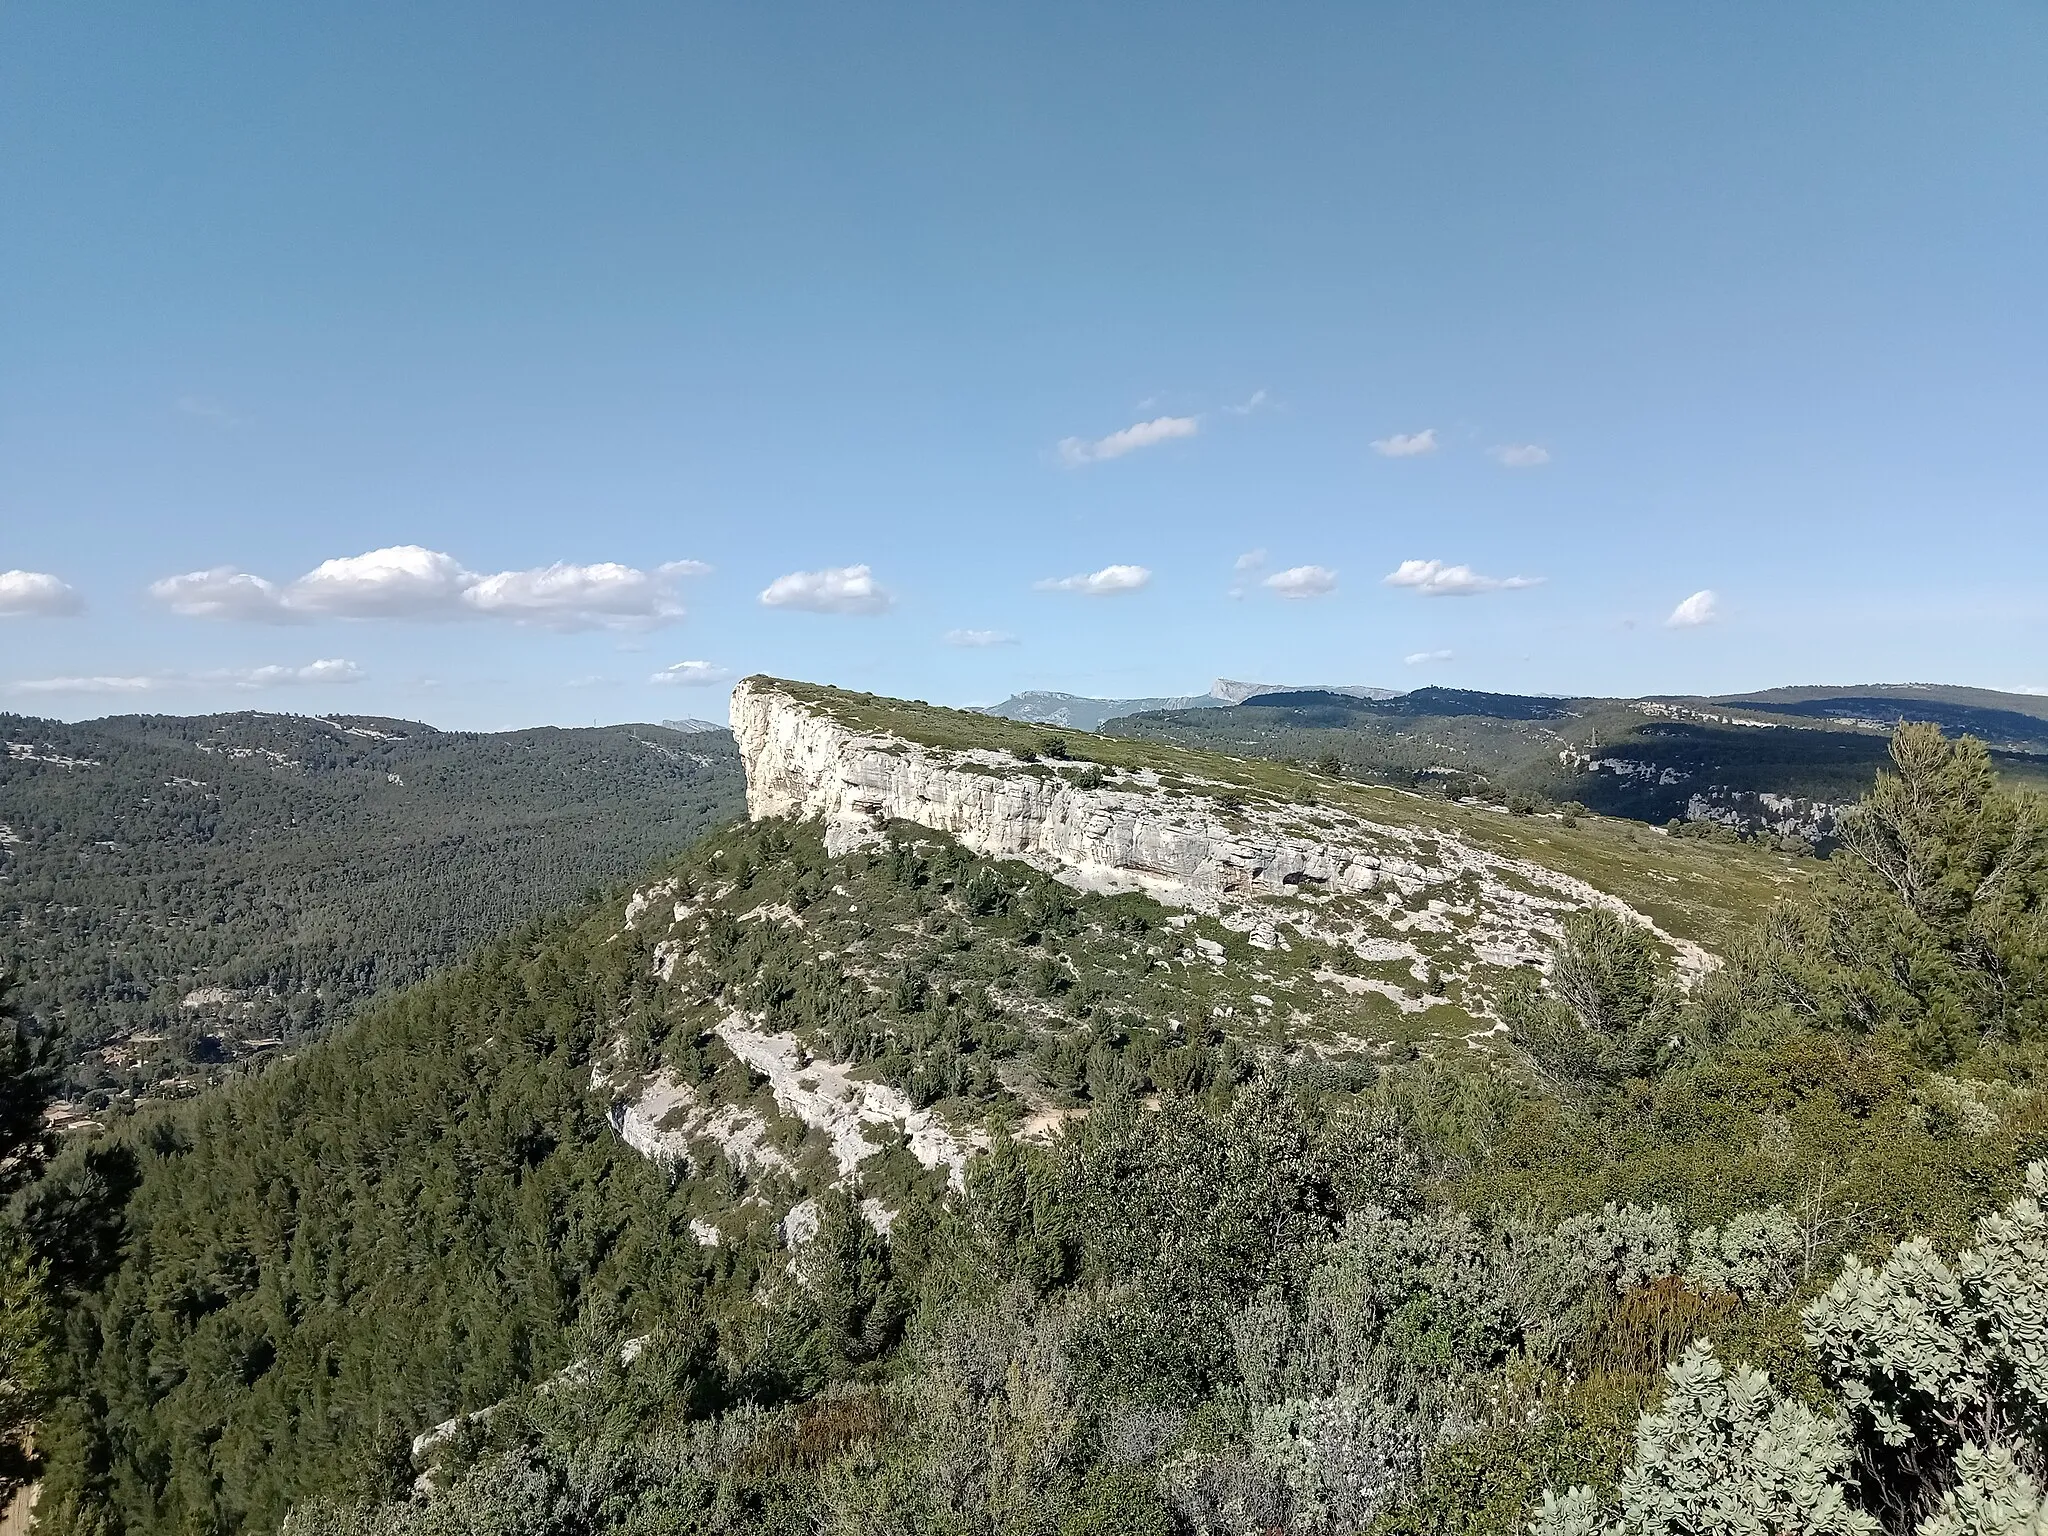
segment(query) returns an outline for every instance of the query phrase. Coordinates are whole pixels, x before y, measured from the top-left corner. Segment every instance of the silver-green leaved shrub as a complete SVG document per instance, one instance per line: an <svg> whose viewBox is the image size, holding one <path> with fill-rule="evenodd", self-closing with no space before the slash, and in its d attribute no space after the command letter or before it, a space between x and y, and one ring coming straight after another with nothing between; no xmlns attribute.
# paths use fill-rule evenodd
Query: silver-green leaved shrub
<svg viewBox="0 0 2048 1536"><path fill-rule="evenodd" d="M1979 1221L1975 1247L1964 1250L1950 1267L1922 1237L1901 1243L1886 1262L1874 1268L1850 1257L1836 1283L1803 1312L1805 1338L1852 1415L1885 1447L1903 1451L1923 1446L1945 1456L1967 1442L2048 1444L2048 1216L2040 1203L2048 1194L2048 1163L2034 1163L2026 1170L2026 1193L2004 1210Z"/></svg>
<svg viewBox="0 0 2048 1536"><path fill-rule="evenodd" d="M1781 1302L1792 1294L1798 1279L1795 1261L1802 1250L1799 1228L1791 1213L1782 1204L1738 1213L1721 1228L1707 1227L1696 1230L1690 1238L1691 1258L1683 1274L1687 1285L1697 1292L1732 1291L1747 1301Z"/></svg>
<svg viewBox="0 0 2048 1536"><path fill-rule="evenodd" d="M1490 1230L1463 1212L1436 1208L1404 1215L1375 1207L1353 1213L1293 1295L1274 1285L1254 1294L1229 1325L1247 1431L1234 1446L1193 1449L1169 1466L1165 1482L1182 1524L1194 1533L1283 1530L1293 1536L1360 1531L1415 1486L1427 1449L1460 1432L1482 1387L1530 1331L1553 1332L1577 1276L1557 1274L1548 1230Z"/></svg>
<svg viewBox="0 0 2048 1536"><path fill-rule="evenodd" d="M1666 1396L1638 1425L1636 1456L1617 1487L1615 1519L1602 1526L1591 1490L1574 1488L1562 1498L1549 1497L1530 1530L1539 1536L1770 1536L1783 1531L1808 1536L1863 1536L1879 1529L1874 1519L1849 1505L1845 1478L1852 1454L1844 1424L1780 1397L1764 1373L1745 1366L1727 1372L1708 1344L1697 1343L1669 1368Z"/></svg>
<svg viewBox="0 0 2048 1536"><path fill-rule="evenodd" d="M1618 1293L1636 1289L1673 1274L1679 1267L1681 1244L1676 1215L1668 1205L1641 1206L1609 1202L1600 1209L1568 1219L1556 1228L1556 1242L1577 1264L1589 1281L1603 1283Z"/></svg>
<svg viewBox="0 0 2048 1536"><path fill-rule="evenodd" d="M1529 1525L1533 1536L1608 1536L1611 1528L1604 1519L1599 1501L1593 1489L1585 1486L1573 1486L1560 1495L1553 1489L1545 1491L1537 1518Z"/></svg>
<svg viewBox="0 0 2048 1536"><path fill-rule="evenodd" d="M1919 1526L1917 1536L2048 1536L2048 1504L2035 1480L2020 1468L2011 1450L2003 1447L1988 1449L1966 1443L1956 1460L1956 1479L1933 1514Z"/></svg>
<svg viewBox="0 0 2048 1536"><path fill-rule="evenodd" d="M1289 1532L1358 1532L1409 1487L1422 1454L1422 1426L1414 1416L1366 1391L1311 1399L1291 1399L1261 1410L1252 1429L1253 1456L1274 1470L1289 1493Z"/></svg>
<svg viewBox="0 0 2048 1536"><path fill-rule="evenodd" d="M1915 1536L2048 1536L2048 1509L2035 1476L2048 1450L2048 1162L2029 1166L2023 1196L1978 1223L1975 1245L1947 1264L1924 1238L1902 1241L1881 1266L1848 1259L1837 1283L1803 1310L1804 1335L1845 1409L1836 1419L1781 1398L1762 1373L1746 1367L1726 1373L1707 1344L1694 1344L1671 1368L1663 1402L1639 1421L1636 1453L1607 1508L1589 1488L1547 1494L1531 1530L1538 1536L1835 1536L1880 1530L1877 1518L1849 1500L1852 1480L1871 1492L1888 1514L1884 1529L1915 1531ZM1755 1250L1776 1240L1766 1226L1730 1245L1733 1224L1711 1244L1695 1244L1695 1260L1722 1263L1740 1290Z"/></svg>

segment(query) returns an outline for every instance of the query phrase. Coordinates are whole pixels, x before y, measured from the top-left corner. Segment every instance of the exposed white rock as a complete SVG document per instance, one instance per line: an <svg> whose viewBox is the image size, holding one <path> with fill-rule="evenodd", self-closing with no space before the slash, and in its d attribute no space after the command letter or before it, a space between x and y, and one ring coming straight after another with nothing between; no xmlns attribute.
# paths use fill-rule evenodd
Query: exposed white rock
<svg viewBox="0 0 2048 1536"><path fill-rule="evenodd" d="M856 1078L853 1066L811 1058L795 1036L762 1032L736 1012L719 1023L712 1032L736 1057L765 1078L779 1109L825 1135L843 1181L900 1132L911 1154L927 1169L944 1168L953 1187L962 1187L967 1159L986 1143L980 1132L958 1137L933 1110L917 1110L903 1094L889 1085ZM665 1069L641 1079L631 1093L616 1093L609 1116L622 1140L644 1156L673 1168L690 1168L693 1142L710 1141L740 1171L794 1173L793 1161L770 1143L771 1124L760 1114L735 1104L713 1105ZM592 1087L599 1091L618 1086L602 1065L593 1071ZM882 1132L887 1140L870 1139L869 1132Z"/></svg>
<svg viewBox="0 0 2048 1536"><path fill-rule="evenodd" d="M1687 820L1713 822L1746 831L1765 831L1815 842L1837 835L1843 819L1855 806L1762 792L1742 791L1712 785L1704 794L1690 795L1686 812Z"/></svg>
<svg viewBox="0 0 2048 1536"><path fill-rule="evenodd" d="M926 1168L945 1168L954 1187L962 1185L967 1158L977 1141L961 1141L933 1111L915 1109L903 1094L886 1084L855 1078L851 1066L810 1058L794 1035L761 1032L736 1014L717 1024L714 1033L735 1055L766 1078L780 1108L826 1135L842 1176L851 1175L866 1158L882 1150L884 1144L867 1138L869 1129L904 1134L911 1154Z"/></svg>
<svg viewBox="0 0 2048 1536"><path fill-rule="evenodd" d="M1604 773L1626 781L1639 780L1647 784L1670 786L1685 782L1692 776L1675 768L1641 760L1616 757L1597 757L1568 747L1560 750L1557 758L1565 766L1592 773Z"/></svg>
<svg viewBox="0 0 2048 1536"><path fill-rule="evenodd" d="M8 757L12 761L41 763L71 769L97 767L102 765L100 760L94 759L73 757L56 752L54 748L47 745L27 742L7 742Z"/></svg>
<svg viewBox="0 0 2048 1536"><path fill-rule="evenodd" d="M821 1224L821 1212L815 1199L806 1198L791 1207L779 1223L778 1230L780 1238L785 1247L796 1248L808 1244L816 1235Z"/></svg>
<svg viewBox="0 0 2048 1536"><path fill-rule="evenodd" d="M631 929L635 927L640 917L658 903L664 902L673 896L678 884L676 880L672 879L633 892L629 898L624 917L625 928Z"/></svg>
<svg viewBox="0 0 2048 1536"><path fill-rule="evenodd" d="M1665 933L1622 900L1569 875L1475 845L1448 828L1418 829L1385 824L1331 806L1318 807L1312 821L1302 808L1254 803L1232 812L1206 796L1165 794L1121 787L1081 788L1065 777L1022 773L1014 761L991 751L941 751L892 737L862 734L761 679L738 684L730 701L733 730L746 766L750 815L818 820L835 853L875 840L889 820L904 820L947 834L978 854L1022 860L1079 889L1101 892L1141 891L1168 905L1211 914L1264 947L1285 943L1275 928L1275 898L1397 892L1405 899L1440 890L1457 902L1392 920L1399 929L1444 932L1462 929L1487 964L1512 966L1545 959L1563 913L1587 906L1603 906L1656 932L1690 972L1714 963L1699 946ZM1310 902L1291 901L1301 923L1328 935Z"/></svg>
<svg viewBox="0 0 2048 1536"><path fill-rule="evenodd" d="M1643 700L1631 706L1635 711L1648 715L1670 718L1719 723L1728 725L1768 729L1778 728L1780 722L1733 716L1727 714L1704 711L1688 707ZM1865 722L1850 722L1860 724Z"/></svg>
<svg viewBox="0 0 2048 1536"><path fill-rule="evenodd" d="M732 1165L747 1173L770 1171L788 1173L792 1166L786 1157L767 1142L770 1126L762 1116L737 1105L708 1105L691 1087L664 1071L650 1075L631 1098L616 1098L610 1112L611 1124L626 1144L652 1160L674 1168L688 1168L692 1161L691 1142L701 1139L713 1142ZM593 1087L601 1090L609 1084L602 1071L593 1074Z"/></svg>
<svg viewBox="0 0 2048 1536"><path fill-rule="evenodd" d="M1329 970L1318 970L1313 977L1321 984L1341 990L1353 996L1374 993L1384 997L1404 1013L1420 1013L1442 1002L1441 998L1415 994L1393 983L1375 978L1352 976Z"/></svg>

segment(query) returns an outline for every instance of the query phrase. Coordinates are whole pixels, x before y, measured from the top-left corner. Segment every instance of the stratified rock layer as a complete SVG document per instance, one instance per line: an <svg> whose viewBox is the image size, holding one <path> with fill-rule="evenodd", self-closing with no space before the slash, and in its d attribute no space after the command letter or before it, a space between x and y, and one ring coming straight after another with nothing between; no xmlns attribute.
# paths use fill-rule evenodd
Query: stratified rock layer
<svg viewBox="0 0 2048 1536"><path fill-rule="evenodd" d="M1055 772L1030 773L1013 759L991 751L935 749L892 736L862 734L764 679L747 679L733 691L730 719L747 771L750 815L819 820L835 852L876 839L889 821L907 821L951 836L978 854L1022 860L1078 888L1101 892L1141 890L1163 903L1212 913L1261 942L1271 942L1276 915L1352 945L1384 941L1394 933L1459 932L1474 962L1505 968L1544 960L1564 911L1597 904L1656 929L1623 901L1569 875L1476 846L1447 827L1396 827L1333 808L1256 803L1229 807L1205 796L1163 793L1148 772L1108 786L1085 787ZM1315 905L1346 895L1389 898L1382 922L1359 924L1348 903L1343 923L1316 920ZM1699 947L1659 932L1689 970L1711 963Z"/></svg>

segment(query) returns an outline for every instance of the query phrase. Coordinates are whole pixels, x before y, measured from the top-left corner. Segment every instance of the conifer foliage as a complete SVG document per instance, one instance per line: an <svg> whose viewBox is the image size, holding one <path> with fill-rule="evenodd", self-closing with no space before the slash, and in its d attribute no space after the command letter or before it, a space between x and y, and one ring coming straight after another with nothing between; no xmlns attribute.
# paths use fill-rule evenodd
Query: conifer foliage
<svg viewBox="0 0 2048 1536"><path fill-rule="evenodd" d="M0 1200L10 1201L0 1208L0 1504L30 1470L26 1439L45 1400L50 1367L51 1314L46 1289L47 1274L20 1231L11 1199L41 1173L50 1147L42 1114L56 1076L56 1050L52 1037L33 1034L12 1003L13 978L0 973Z"/></svg>

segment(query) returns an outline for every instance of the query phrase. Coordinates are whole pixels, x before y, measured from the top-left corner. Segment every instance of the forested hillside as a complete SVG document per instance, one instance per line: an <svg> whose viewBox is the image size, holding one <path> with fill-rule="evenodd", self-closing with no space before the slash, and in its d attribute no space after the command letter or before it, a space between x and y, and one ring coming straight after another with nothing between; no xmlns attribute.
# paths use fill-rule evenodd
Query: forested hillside
<svg viewBox="0 0 2048 1536"><path fill-rule="evenodd" d="M317 1536L471 1532L1192 1533L1616 1533L2033 1531L2048 1440L2048 1216L2048 1099L2048 824L2039 801L1999 790L1982 749L1911 729L1829 862L1667 841L1695 913L1728 892L1708 971L1611 901L1530 917L1548 952L1520 970L1412 961L1408 986L1345 962L1308 928L1088 892L899 820L834 853L817 826L769 818L714 835L619 898L525 927L271 1071L69 1147L12 1209L61 1315L42 1510L54 1531L275 1531ZM1239 786L1187 763L1158 800L1295 796L1320 817L1353 793L1257 764ZM1445 901L1341 909L1353 956L1456 916ZM1067 757L961 750L998 784L1133 771ZM1021 728L894 705L905 734L880 749L916 766L946 732ZM1544 821L1556 858L1590 860L1602 827ZM873 730L888 702L810 690ZM1310 912L1325 896L1292 890L1261 900ZM1760 886L1755 860L1809 873Z"/></svg>
<svg viewBox="0 0 2048 1536"><path fill-rule="evenodd" d="M406 720L244 714L193 718L134 716L76 724L0 715L0 969L20 977L22 1006L43 1025L62 1025L75 1059L71 1082L84 1112L136 1095L188 1090L225 1066L339 1019L366 998L416 980L491 936L640 867L741 810L742 780L729 736L640 726L486 734L443 732Z"/></svg>
<svg viewBox="0 0 2048 1536"><path fill-rule="evenodd" d="M2022 697L1969 689L1778 690L1748 698L1634 700L1521 696L1428 687L1388 699L1356 698L1318 691L1258 694L1233 708L1135 713L1105 722L1106 733L1222 751L1321 763L1367 780L1522 806L1572 805L1661 825L1674 821L1826 849L1833 845L1838 817L1886 763L1889 733L1902 720L1924 721L1990 742L1998 771L2012 782L2048 787L2048 723Z"/></svg>

